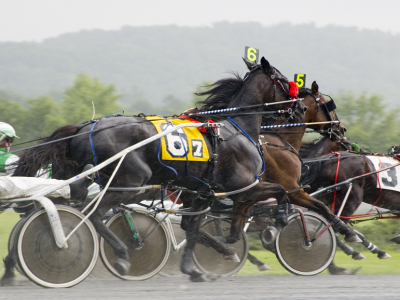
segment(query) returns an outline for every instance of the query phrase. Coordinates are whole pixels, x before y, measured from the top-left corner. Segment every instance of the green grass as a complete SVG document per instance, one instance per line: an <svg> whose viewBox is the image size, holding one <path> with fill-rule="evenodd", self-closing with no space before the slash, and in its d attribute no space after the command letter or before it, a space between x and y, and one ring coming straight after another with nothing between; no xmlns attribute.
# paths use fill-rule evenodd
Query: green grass
<svg viewBox="0 0 400 300"><path fill-rule="evenodd" d="M334 261L337 266L343 267L352 270L361 266L361 269L356 273L360 275L381 274L400 274L400 251L388 253L393 257L383 260L378 259L376 255L369 252L363 251L362 254L367 257L365 260L357 261L354 260L339 249L336 253ZM260 260L268 265L272 269L270 270L261 272L247 260L245 264L238 274L240 276L257 276L280 275L289 275L291 274L282 267L273 253L265 250L255 250L250 252ZM328 274L328 270L326 270L320 274Z"/></svg>
<svg viewBox="0 0 400 300"><path fill-rule="evenodd" d="M363 245L356 245L352 244L351 246L362 252L368 259L360 261L356 261L339 250L336 252L335 261L336 265L352 270L356 268L361 267L357 274L400 274L400 245L393 244L387 242L386 236L392 236L398 233L398 223L392 222L397 220L390 220L388 221L372 221L359 224L356 229L364 233L370 240L389 253L392 257L385 260L379 260L376 255L364 250ZM248 260L238 274L240 276L257 276L280 275L291 275L279 263L274 254L265 250L251 250L251 253L259 259L267 264L272 270L262 272L258 271L257 267L252 265ZM5 212L0 214L0 259L4 258L7 254L7 246L9 234L14 225L19 219L19 215L13 212ZM4 272L4 267L2 262L0 262L0 277ZM320 274L329 274L325 271ZM391 228L388 224L392 225Z"/></svg>

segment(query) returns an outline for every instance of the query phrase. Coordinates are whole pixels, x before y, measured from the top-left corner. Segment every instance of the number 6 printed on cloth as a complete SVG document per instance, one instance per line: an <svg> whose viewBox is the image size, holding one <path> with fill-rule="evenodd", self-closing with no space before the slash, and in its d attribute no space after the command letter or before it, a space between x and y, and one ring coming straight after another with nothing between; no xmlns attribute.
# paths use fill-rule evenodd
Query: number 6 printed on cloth
<svg viewBox="0 0 400 300"><path fill-rule="evenodd" d="M185 157L188 151L188 142L186 134L183 129L178 129L178 130L169 134L168 134L164 137L166 141L167 149L167 150L172 157ZM173 125L167 124L169 123L166 123L162 124L162 130L166 130L166 128Z"/></svg>

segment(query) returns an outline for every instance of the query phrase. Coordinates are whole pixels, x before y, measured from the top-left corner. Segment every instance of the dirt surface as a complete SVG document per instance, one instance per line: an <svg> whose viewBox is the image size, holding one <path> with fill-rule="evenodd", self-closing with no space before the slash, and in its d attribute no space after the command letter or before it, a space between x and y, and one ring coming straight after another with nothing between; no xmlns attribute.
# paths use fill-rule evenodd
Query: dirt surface
<svg viewBox="0 0 400 300"><path fill-rule="evenodd" d="M19 281L21 285L14 287L0 287L0 299L85 299L131 299L170 300L183 299L187 300L202 299L216 299L220 300L229 299L250 299L254 300L261 299L342 299L366 299L370 300L393 299L399 299L400 289L400 275L360 275L338 276L320 275L311 277L289 276L237 277L221 278L215 282L197 283L190 282L187 277L179 276L173 276L167 277L157 276L145 281L128 282L112 277L102 278L90 277L78 285L67 289L47 289L39 287L25 279Z"/></svg>

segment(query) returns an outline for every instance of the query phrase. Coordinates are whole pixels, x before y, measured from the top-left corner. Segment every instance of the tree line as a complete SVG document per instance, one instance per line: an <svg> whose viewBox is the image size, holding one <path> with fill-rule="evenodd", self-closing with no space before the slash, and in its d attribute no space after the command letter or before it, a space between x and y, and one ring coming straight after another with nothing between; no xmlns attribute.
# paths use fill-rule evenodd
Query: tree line
<svg viewBox="0 0 400 300"><path fill-rule="evenodd" d="M155 105L144 97L140 97L128 104L119 102L124 95L117 92L117 87L113 84L108 85L84 73L77 75L72 86L68 87L62 92L32 98L27 101L19 101L7 99L7 93L0 92L0 104L1 120L10 124L16 129L17 135L21 137L13 143L17 146L12 149L22 148L29 145L17 145L29 141L35 140L50 135L55 129L68 124L77 124L87 120L117 114L123 114L127 116L143 113L153 115L169 116L180 113L196 104L196 102L205 98L194 95L189 101L184 101L171 94L165 96L162 104ZM374 94L370 95L364 93L357 96L353 92L343 91L333 97L337 105L336 113L348 130L346 134L352 142L356 142L363 148L373 152L386 153L391 146L400 145L399 132L399 115L400 109L388 109L382 96ZM210 82L201 82L195 92L204 91ZM15 99L15 95L9 98Z"/></svg>

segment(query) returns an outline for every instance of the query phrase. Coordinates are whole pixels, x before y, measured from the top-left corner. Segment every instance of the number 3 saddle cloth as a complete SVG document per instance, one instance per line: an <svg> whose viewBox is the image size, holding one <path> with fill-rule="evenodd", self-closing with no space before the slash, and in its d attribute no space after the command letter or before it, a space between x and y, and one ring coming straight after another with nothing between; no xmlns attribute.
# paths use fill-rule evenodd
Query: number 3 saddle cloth
<svg viewBox="0 0 400 300"><path fill-rule="evenodd" d="M378 173L377 188L387 189L396 191L400 192L400 166L398 166ZM390 157L380 156L375 156L367 155L367 158L374 164L375 170L379 170L399 163L399 161Z"/></svg>
<svg viewBox="0 0 400 300"><path fill-rule="evenodd" d="M161 144L162 160L193 161L202 161L204 162L209 160L209 152L203 136L197 127L185 127L161 137ZM149 116L145 118L153 123L158 133L160 133L176 125L179 125L185 123L193 123L190 121L181 119L165 118L157 116Z"/></svg>

